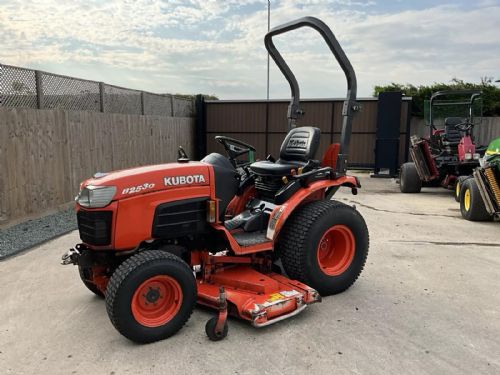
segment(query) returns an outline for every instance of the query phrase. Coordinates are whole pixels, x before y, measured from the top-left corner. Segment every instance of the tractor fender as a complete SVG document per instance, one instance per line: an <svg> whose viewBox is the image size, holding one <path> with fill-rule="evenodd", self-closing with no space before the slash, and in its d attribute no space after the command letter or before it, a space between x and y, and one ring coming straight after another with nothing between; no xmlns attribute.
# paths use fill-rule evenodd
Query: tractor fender
<svg viewBox="0 0 500 375"><path fill-rule="evenodd" d="M325 193L328 188L344 186L354 189L361 187L358 179L353 176L342 176L333 180L322 180L311 183L308 187L300 189L283 204L275 207L271 214L267 230L266 237L270 240L275 241L278 237L280 231L283 227L286 221L293 212L304 203L316 200L321 200L325 198Z"/></svg>

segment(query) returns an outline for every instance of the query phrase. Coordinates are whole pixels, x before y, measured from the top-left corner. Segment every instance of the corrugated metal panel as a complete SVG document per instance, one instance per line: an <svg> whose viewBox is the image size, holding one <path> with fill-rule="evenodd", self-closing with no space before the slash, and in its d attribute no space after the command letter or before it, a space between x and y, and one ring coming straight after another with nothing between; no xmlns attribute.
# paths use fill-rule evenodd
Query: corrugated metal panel
<svg viewBox="0 0 500 375"><path fill-rule="evenodd" d="M236 134L228 133L219 132L215 133L207 133L207 153L216 152L220 153L225 155L225 151L221 144L214 140L215 135L225 135L240 140L249 144L255 147L257 151L255 156L261 159L265 158L266 138L266 134L256 133L242 133Z"/></svg>
<svg viewBox="0 0 500 375"><path fill-rule="evenodd" d="M206 132L212 132L266 132L266 103L227 103L221 102L217 103L206 104Z"/></svg>
<svg viewBox="0 0 500 375"><path fill-rule="evenodd" d="M377 110L378 101L374 101L372 102L363 102L361 111L356 113L353 118L353 124L352 131L353 133L360 132L366 133L369 132L376 132ZM335 112L334 116L335 120L334 125L334 132L339 133L341 132L342 122L342 112L343 102L335 102Z"/></svg>
<svg viewBox="0 0 500 375"><path fill-rule="evenodd" d="M268 153L272 155L272 156L278 160L280 147L285 137L285 134L269 134L268 137Z"/></svg>
<svg viewBox="0 0 500 375"><path fill-rule="evenodd" d="M374 152L376 136L375 134L352 134L350 144L349 150L348 163L352 163L366 165L373 165L375 162L375 156ZM340 142L340 135L335 133L334 138L334 143Z"/></svg>
<svg viewBox="0 0 500 375"><path fill-rule="evenodd" d="M478 141L478 143L486 146L494 139L500 137L500 117L483 117L481 124L474 127L473 132Z"/></svg>
<svg viewBox="0 0 500 375"><path fill-rule="evenodd" d="M307 102L301 103L306 115L298 121L298 126L310 126L319 127L323 133L331 133L332 112L333 104L326 102ZM269 132L288 132L288 126L287 113L288 103L270 103L269 108Z"/></svg>
<svg viewBox="0 0 500 375"><path fill-rule="evenodd" d="M268 126L269 132L288 132L288 126L287 113L288 103L271 102L273 103L269 103L269 124Z"/></svg>
<svg viewBox="0 0 500 375"><path fill-rule="evenodd" d="M266 157L266 152L277 158L281 144L288 130L287 115L288 101L257 101L253 102L249 101L240 102L232 101L207 102L207 146L208 152L221 152L222 148L213 141L213 137L218 134L225 134L250 143L258 149L257 157L262 158ZM373 166L375 157L374 153L378 102L376 98L361 100L362 110L354 116L351 140L349 162L358 165ZM320 159L333 138L333 142L339 142L342 123L342 114L343 99L333 100L311 100L300 102L306 114L300 121L298 126L318 126L322 131L321 143L316 158ZM401 122L400 163L405 155L406 117L410 102L404 99L402 105ZM268 110L267 126L268 132L266 135L266 114ZM333 135L331 134L332 128L333 119Z"/></svg>
<svg viewBox="0 0 500 375"><path fill-rule="evenodd" d="M305 113L304 117L300 121L300 126L312 126L320 128L322 133L331 133L332 113L332 103L324 102L306 102L302 103L302 107Z"/></svg>

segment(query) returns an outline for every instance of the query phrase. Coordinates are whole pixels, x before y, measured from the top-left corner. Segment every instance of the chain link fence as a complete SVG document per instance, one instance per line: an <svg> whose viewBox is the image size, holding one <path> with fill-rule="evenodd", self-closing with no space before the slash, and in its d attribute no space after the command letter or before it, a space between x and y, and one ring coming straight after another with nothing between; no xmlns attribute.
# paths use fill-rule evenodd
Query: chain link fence
<svg viewBox="0 0 500 375"><path fill-rule="evenodd" d="M58 108L70 110L79 110L100 111L100 91L98 82L79 79L48 73L41 73L42 108L46 109L51 109Z"/></svg>
<svg viewBox="0 0 500 375"><path fill-rule="evenodd" d="M16 107L38 108L37 97L37 88L35 71L27 69L9 66L0 65L0 101L2 106Z"/></svg>
<svg viewBox="0 0 500 375"><path fill-rule="evenodd" d="M95 111L113 113L183 117L193 117L195 113L194 101L166 94L156 94L137 90L129 89L100 82L82 79L7 65L0 64L0 107L19 107L45 109L60 109L82 111Z"/></svg>

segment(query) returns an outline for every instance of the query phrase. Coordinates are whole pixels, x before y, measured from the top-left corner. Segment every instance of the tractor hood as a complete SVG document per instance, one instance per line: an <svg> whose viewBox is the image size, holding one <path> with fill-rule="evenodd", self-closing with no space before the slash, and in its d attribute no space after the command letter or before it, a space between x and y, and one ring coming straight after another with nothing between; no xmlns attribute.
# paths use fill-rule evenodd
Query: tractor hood
<svg viewBox="0 0 500 375"><path fill-rule="evenodd" d="M210 185L210 174L209 165L201 162L188 162L186 163L172 163L146 166L105 173L97 173L91 178L81 183L79 197L84 188L88 187L92 188L115 187L116 191L113 195L112 200L116 200L150 192L183 187Z"/></svg>
<svg viewBox="0 0 500 375"><path fill-rule="evenodd" d="M486 165L497 165L500 170L500 138L496 138L498 139L495 139L489 144L488 148L485 153L483 161L483 166Z"/></svg>

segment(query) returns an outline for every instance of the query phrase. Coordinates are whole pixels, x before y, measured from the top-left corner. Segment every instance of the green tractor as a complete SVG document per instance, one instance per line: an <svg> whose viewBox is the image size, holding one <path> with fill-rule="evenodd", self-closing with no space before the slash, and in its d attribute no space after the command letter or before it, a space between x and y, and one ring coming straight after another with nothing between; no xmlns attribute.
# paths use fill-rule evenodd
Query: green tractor
<svg viewBox="0 0 500 375"><path fill-rule="evenodd" d="M460 194L460 208L463 218L472 221L486 221L491 220L496 217L500 219L500 137L491 142L484 156L480 161L480 166L473 171L473 176L465 180L461 183Z"/></svg>

